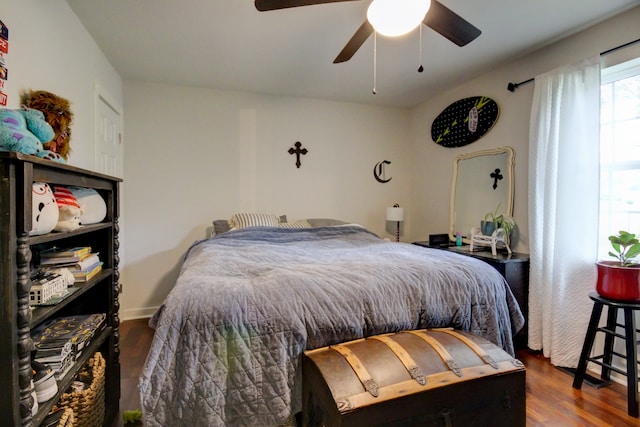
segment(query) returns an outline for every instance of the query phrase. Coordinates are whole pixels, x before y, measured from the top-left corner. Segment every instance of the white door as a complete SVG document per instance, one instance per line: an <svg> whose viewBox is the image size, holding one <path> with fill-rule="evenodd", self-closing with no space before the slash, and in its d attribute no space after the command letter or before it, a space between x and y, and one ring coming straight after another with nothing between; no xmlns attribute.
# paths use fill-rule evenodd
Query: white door
<svg viewBox="0 0 640 427"><path fill-rule="evenodd" d="M109 175L122 178L123 164L122 117L121 108L116 105L100 86L96 86L95 101L96 121L95 134L95 167L96 171Z"/></svg>

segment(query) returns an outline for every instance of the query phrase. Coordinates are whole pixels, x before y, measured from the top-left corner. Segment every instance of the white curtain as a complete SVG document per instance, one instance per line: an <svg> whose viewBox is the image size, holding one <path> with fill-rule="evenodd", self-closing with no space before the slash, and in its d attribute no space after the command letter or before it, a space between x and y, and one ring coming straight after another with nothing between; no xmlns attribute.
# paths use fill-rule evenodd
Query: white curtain
<svg viewBox="0 0 640 427"><path fill-rule="evenodd" d="M593 303L588 297L589 292L595 290L598 227L599 193L600 58L596 57L540 75L536 76L530 124L529 151L528 204L530 244L530 272L528 344L531 349L542 350L555 366L573 367L577 366Z"/></svg>

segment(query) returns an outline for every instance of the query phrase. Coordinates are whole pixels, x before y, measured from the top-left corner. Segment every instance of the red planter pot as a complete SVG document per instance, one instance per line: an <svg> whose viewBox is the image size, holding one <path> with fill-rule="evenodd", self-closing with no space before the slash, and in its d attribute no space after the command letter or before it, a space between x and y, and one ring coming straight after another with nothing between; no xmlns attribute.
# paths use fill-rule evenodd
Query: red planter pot
<svg viewBox="0 0 640 427"><path fill-rule="evenodd" d="M619 262L615 261L596 261L598 276L596 288L597 293L603 297L615 300L633 302L640 302L640 265L636 264L629 266L621 266Z"/></svg>

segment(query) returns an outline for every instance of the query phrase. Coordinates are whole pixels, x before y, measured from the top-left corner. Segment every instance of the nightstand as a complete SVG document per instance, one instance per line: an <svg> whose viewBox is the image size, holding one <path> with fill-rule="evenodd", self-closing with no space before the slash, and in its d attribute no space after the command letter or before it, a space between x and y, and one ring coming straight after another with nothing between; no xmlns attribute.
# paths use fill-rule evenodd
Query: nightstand
<svg viewBox="0 0 640 427"><path fill-rule="evenodd" d="M488 250L469 252L469 245L457 246L430 246L428 241L419 241L413 243L415 245L454 252L482 260L496 269L506 280L525 318L525 325L521 331L515 336L515 343L517 348L523 348L527 346L528 312L529 265L529 255L515 252L510 254L499 252L493 256L489 248L482 248Z"/></svg>

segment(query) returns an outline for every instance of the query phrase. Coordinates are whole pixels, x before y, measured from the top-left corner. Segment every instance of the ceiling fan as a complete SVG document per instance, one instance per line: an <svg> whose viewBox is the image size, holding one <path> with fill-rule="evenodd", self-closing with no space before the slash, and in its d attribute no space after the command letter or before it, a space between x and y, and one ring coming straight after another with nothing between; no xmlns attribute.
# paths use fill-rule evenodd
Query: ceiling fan
<svg viewBox="0 0 640 427"><path fill-rule="evenodd" d="M430 5L422 22L424 24L459 46L464 46L479 36L482 31L436 0L431 0ZM367 18L354 34L334 60L334 64L348 61L353 56L375 30ZM320 4L343 2L356 0L255 0L255 6L258 11L267 11Z"/></svg>

